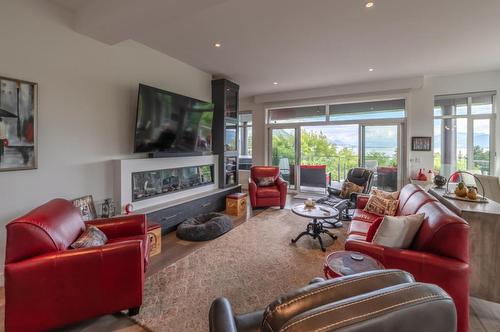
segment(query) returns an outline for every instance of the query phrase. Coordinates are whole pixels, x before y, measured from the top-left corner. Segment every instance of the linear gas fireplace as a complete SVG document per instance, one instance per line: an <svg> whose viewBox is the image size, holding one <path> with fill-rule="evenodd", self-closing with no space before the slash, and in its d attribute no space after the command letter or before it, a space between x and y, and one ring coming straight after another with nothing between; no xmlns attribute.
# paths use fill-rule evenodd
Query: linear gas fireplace
<svg viewBox="0 0 500 332"><path fill-rule="evenodd" d="M134 202L172 193L207 185L214 184L214 164L208 165L191 166L174 168L135 172L132 173L132 201Z"/></svg>

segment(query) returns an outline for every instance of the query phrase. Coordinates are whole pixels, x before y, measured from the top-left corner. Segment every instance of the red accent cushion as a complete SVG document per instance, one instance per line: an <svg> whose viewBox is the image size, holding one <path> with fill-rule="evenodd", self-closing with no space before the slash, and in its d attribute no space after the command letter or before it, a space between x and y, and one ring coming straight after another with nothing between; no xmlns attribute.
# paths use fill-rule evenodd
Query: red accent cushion
<svg viewBox="0 0 500 332"><path fill-rule="evenodd" d="M372 223L368 230L366 237L366 241L368 242L372 242L374 236L380 225L383 220L383 217L379 217Z"/></svg>
<svg viewBox="0 0 500 332"><path fill-rule="evenodd" d="M277 186L273 185L272 186L264 187L258 187L257 189L256 196L259 197L263 198L276 197L280 197L280 192Z"/></svg>

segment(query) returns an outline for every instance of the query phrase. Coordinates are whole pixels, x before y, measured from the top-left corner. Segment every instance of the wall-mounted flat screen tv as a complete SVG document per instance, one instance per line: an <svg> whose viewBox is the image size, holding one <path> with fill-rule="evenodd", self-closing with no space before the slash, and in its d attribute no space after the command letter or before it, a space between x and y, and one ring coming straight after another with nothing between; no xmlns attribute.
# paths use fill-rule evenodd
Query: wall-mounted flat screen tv
<svg viewBox="0 0 500 332"><path fill-rule="evenodd" d="M168 154L203 154L212 152L212 134L213 104L141 84L139 88L134 146L134 152L162 152Z"/></svg>

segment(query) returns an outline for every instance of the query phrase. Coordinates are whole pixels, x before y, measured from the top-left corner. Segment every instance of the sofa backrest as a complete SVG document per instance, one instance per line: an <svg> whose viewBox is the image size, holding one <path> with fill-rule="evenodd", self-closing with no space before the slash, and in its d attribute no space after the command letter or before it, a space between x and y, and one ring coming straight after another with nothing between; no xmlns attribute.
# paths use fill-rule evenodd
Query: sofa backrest
<svg viewBox="0 0 500 332"><path fill-rule="evenodd" d="M404 205L400 210L400 215L407 215L416 214L420 207L429 202L437 201L436 198L425 191L421 190L422 191L417 191L413 193Z"/></svg>
<svg viewBox="0 0 500 332"><path fill-rule="evenodd" d="M399 199L398 209L396 214L399 215L403 215L402 212L405 206L409 200L411 196L417 192L422 191L422 190L423 189L416 185L412 184L407 184L402 188L400 192Z"/></svg>
<svg viewBox="0 0 500 332"><path fill-rule="evenodd" d="M81 233L85 229L85 225L77 208L75 208L71 202L63 199L55 199L6 224L7 233L6 252L6 264L19 261L46 253L64 250L68 248Z"/></svg>
<svg viewBox="0 0 500 332"><path fill-rule="evenodd" d="M468 263L469 261L469 248L468 241L469 225L465 220L458 216L439 202L435 201L430 201L421 206L415 213L425 213L425 218L412 244L412 249L419 251L429 252L438 255L456 259Z"/></svg>
<svg viewBox="0 0 500 332"><path fill-rule="evenodd" d="M251 169L251 178L254 180L264 177L272 177L276 180L279 176L280 171L278 167L270 166L253 166Z"/></svg>

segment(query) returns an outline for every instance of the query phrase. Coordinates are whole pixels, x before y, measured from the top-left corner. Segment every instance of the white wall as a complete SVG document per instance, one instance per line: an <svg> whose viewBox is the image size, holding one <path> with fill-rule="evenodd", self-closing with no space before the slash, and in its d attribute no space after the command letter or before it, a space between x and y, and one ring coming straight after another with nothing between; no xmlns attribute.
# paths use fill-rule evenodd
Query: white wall
<svg viewBox="0 0 500 332"><path fill-rule="evenodd" d="M288 106L304 102L325 102L326 100L344 102L349 100L358 101L376 98L393 97L397 95L407 98L408 117L407 122L407 142L406 151L407 155L408 175L421 168L433 169L433 152L417 152L411 151L410 141L412 136L433 136L433 108L435 95L485 91L495 90L500 93L500 70L456 75L426 77L421 80L411 79L393 81L399 83L401 90L395 90L396 85L388 81L364 83L357 85L353 84L328 88L310 89L303 91L284 92L273 94L268 94L251 98L242 99L240 104L254 111L253 138L254 136L253 149L254 166L264 164L267 148L264 142L265 134L265 109L269 107ZM496 119L496 129L496 175L500 175L500 162L498 156L500 152L500 120ZM329 97L325 95L325 91L342 92ZM496 103L497 114L500 109L500 98L496 97ZM297 98L307 95L307 99ZM255 101L265 101L265 103L259 103Z"/></svg>
<svg viewBox="0 0 500 332"><path fill-rule="evenodd" d="M97 201L113 196L113 170L112 159L130 157L132 153L132 146L137 90L139 82L204 100L211 100L211 76L193 67L132 41L128 41L112 46L101 43L72 31L69 26L71 15L45 1L37 0L0 0L0 75L39 83L38 116L38 170L0 173L0 257L4 257L5 237L4 225L10 220L55 197L74 198L91 193Z"/></svg>

